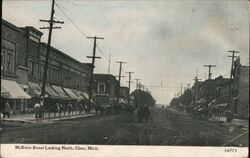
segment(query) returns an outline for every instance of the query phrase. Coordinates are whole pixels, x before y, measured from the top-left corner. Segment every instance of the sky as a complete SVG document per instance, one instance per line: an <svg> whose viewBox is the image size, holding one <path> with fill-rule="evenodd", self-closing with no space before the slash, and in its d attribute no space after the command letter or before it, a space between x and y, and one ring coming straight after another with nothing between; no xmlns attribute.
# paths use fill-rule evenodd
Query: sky
<svg viewBox="0 0 250 158"><path fill-rule="evenodd" d="M111 62L110 66L111 74L118 75L119 71L119 65L115 61L123 61L128 63L123 65L122 75L126 77L121 80L122 86L128 86L128 71L135 72L132 75L133 82L131 91L135 89L135 82L133 79L139 78L144 86L149 89L158 104L168 104L175 95L181 91L181 83L185 88L189 83L192 87L197 68L198 70L198 78L203 80L207 78L208 68L203 66L206 64L212 64L217 66L212 69L212 78L216 78L220 75L228 77L231 66L231 58L226 56L231 55L227 50L238 50L243 65L249 65L249 2L246 0L137 0L133 1L127 0L109 0L104 1L74 0L56 0L55 11L55 20L59 20L64 21L64 24L55 24L63 28L53 30L52 37L52 46L53 46L81 62L92 62L85 56L92 55L93 47L93 41L85 37L92 36L104 37L106 39L97 41L98 47L101 51L97 50L97 55L103 57L96 60L96 64L95 73L108 73L109 55L111 55ZM27 26L32 26L38 29L41 27L48 27L47 23L39 22L40 19L49 19L51 8L51 0L3 0L2 18L20 27ZM40 30L45 34L41 37L43 42L47 42L48 34L48 30Z"/></svg>

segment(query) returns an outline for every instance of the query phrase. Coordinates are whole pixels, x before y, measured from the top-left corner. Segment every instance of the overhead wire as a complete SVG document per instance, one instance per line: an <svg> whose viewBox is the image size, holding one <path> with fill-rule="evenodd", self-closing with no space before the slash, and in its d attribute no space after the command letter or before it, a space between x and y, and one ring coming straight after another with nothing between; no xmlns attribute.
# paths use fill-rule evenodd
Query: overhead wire
<svg viewBox="0 0 250 158"><path fill-rule="evenodd" d="M63 14L70 22L82 35L86 37L86 39L87 39L92 42L92 40L88 38L87 37L86 33L83 32L80 28L70 17L63 9L58 3L55 3L57 8L63 13ZM102 50L99 46L100 45L96 44L96 47L98 50L107 61L109 62L109 59ZM111 62L112 66L115 66L114 63ZM123 68L122 70L124 71Z"/></svg>

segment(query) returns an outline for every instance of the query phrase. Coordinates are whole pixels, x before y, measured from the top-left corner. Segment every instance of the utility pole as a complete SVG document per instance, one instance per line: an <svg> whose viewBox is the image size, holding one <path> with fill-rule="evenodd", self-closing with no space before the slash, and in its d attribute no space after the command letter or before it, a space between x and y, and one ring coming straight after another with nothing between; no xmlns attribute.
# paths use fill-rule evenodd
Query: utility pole
<svg viewBox="0 0 250 158"><path fill-rule="evenodd" d="M141 79L133 79L136 80L136 88L137 90L139 86L138 85L138 81Z"/></svg>
<svg viewBox="0 0 250 158"><path fill-rule="evenodd" d="M128 80L129 85L129 89L128 102L130 106L130 84L132 83L131 78L131 74L135 73L133 72L127 72L129 75L129 82Z"/></svg>
<svg viewBox="0 0 250 158"><path fill-rule="evenodd" d="M120 64L120 67L119 67L119 76L118 76L119 85L118 85L118 97L120 97L121 77L125 77L125 76L121 76L122 64L126 64L126 62L123 62L123 61L117 61L116 63L119 63ZM118 99L119 99L119 98Z"/></svg>
<svg viewBox="0 0 250 158"><path fill-rule="evenodd" d="M195 84L194 82L195 86L194 88L195 88L194 92L194 96L195 100L194 98L195 101L195 105L197 103L198 99L198 81L202 79L199 79L198 77L198 73L197 72L199 71L196 70L196 77L194 78Z"/></svg>
<svg viewBox="0 0 250 158"><path fill-rule="evenodd" d="M58 29L62 27L54 27L52 26L56 23L63 24L65 23L62 21L55 21L54 19L54 15L55 11L54 8L55 0L52 0L51 14L50 19L51 20L39 20L42 22L47 22L49 23L49 27L42 27L39 29L49 29L48 41L46 54L45 59L44 70L42 86L40 97L39 96L40 102L43 97L44 99L45 91L45 90L47 79L48 64L50 51L51 42L52 32L53 29Z"/></svg>
<svg viewBox="0 0 250 158"><path fill-rule="evenodd" d="M138 86L141 91L141 82L139 82Z"/></svg>
<svg viewBox="0 0 250 158"><path fill-rule="evenodd" d="M216 65L204 65L204 67L208 67L209 68L208 79L211 79L212 75L211 70L212 67L216 67Z"/></svg>
<svg viewBox="0 0 250 158"><path fill-rule="evenodd" d="M181 96L182 94L182 90L183 86L182 88L182 82L181 85Z"/></svg>
<svg viewBox="0 0 250 158"><path fill-rule="evenodd" d="M95 59L99 59L102 57L97 57L96 54L96 39L105 39L101 37L97 37L95 36L93 37L88 37L86 38L93 39L94 39L93 54L92 56L87 56L87 58L92 58L91 70L90 81L88 89L89 95L89 102L91 102L93 90L93 85L92 87L93 80L93 76L95 65Z"/></svg>
<svg viewBox="0 0 250 158"><path fill-rule="evenodd" d="M232 73L234 66L234 58L236 58L235 53L239 53L239 51L231 50L227 51L232 53L232 56L227 56L232 58L231 69L230 75L229 86L228 102L228 108L232 107L231 106L231 102L232 94L231 90L232 92L231 88L232 90L232 77L233 73Z"/></svg>
<svg viewBox="0 0 250 158"><path fill-rule="evenodd" d="M109 61L108 70L108 74L110 74L110 70L111 58L111 54L109 54Z"/></svg>

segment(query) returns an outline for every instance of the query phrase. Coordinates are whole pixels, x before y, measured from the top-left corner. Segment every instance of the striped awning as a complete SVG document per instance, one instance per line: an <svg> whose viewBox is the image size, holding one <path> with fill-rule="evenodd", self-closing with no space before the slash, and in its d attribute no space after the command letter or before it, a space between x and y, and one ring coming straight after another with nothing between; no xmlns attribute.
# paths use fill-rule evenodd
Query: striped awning
<svg viewBox="0 0 250 158"><path fill-rule="evenodd" d="M58 86L52 85L52 87L57 93L57 95L58 93L60 97L64 99L70 99L70 97L66 94L62 88Z"/></svg>
<svg viewBox="0 0 250 158"><path fill-rule="evenodd" d="M15 99L29 99L32 97L26 93L17 83L16 81L7 80L1 79L1 94L3 98L5 96L6 98ZM3 94L5 95L2 95L2 90L4 92Z"/></svg>
<svg viewBox="0 0 250 158"><path fill-rule="evenodd" d="M68 88L63 88L63 91L64 89L66 93L73 99L81 99L81 98L77 96L73 91L72 93L72 90Z"/></svg>
<svg viewBox="0 0 250 158"><path fill-rule="evenodd" d="M81 90L81 94L87 99L89 98L89 96L86 92L82 92Z"/></svg>

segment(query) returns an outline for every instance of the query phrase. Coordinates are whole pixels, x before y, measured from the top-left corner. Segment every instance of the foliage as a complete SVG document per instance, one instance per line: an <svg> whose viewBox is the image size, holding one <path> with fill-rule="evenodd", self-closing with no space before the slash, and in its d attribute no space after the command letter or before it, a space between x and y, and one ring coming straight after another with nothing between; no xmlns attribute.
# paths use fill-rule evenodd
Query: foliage
<svg viewBox="0 0 250 158"><path fill-rule="evenodd" d="M179 104L179 98L173 98L170 103L170 106L178 106Z"/></svg>
<svg viewBox="0 0 250 158"><path fill-rule="evenodd" d="M149 92L138 89L134 91L130 94L130 95L134 97L134 104L139 106L140 105L144 105L155 106L155 101L151 94Z"/></svg>
<svg viewBox="0 0 250 158"><path fill-rule="evenodd" d="M184 93L184 94L180 96L180 102L185 105L187 106L188 105L192 102L193 95L191 89L187 89Z"/></svg>

